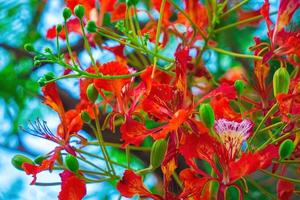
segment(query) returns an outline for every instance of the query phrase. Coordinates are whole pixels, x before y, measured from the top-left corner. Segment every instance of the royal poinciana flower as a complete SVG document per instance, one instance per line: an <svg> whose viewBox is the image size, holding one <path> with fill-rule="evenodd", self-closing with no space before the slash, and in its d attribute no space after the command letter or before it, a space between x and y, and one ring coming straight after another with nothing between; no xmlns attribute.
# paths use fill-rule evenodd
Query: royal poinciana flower
<svg viewBox="0 0 300 200"><path fill-rule="evenodd" d="M187 163L191 166L194 173L202 176L199 181L203 179L207 181L215 181L219 182L219 186L218 199L224 199L224 190L231 185L237 187L241 192L242 190L235 183L235 181L260 169L268 167L272 163L272 159L278 157L277 148L271 145L261 151L253 153L251 152L243 152L241 149L242 143L245 142L252 132L252 128L253 124L248 120L244 120L240 122L229 121L224 119L216 120L215 129L217 135L214 137L206 133L199 135L191 135L187 136L186 141L180 148L180 152L185 158ZM204 160L209 163L218 177L212 177L200 169L196 163L196 159ZM199 190L202 191L203 187L194 192L199 195ZM190 149L191 145L197 148L195 149ZM221 169L217 166L219 162Z"/></svg>
<svg viewBox="0 0 300 200"><path fill-rule="evenodd" d="M23 128L24 131L32 135L55 142L58 146L46 156L48 156L40 165L36 165L28 163L24 163L22 167L27 174L31 174L33 176L33 180L31 184L35 183L37 178L37 174L45 170L52 170L54 164L59 157L59 153L64 150L73 155L77 155L70 144L70 138L74 136L80 139L81 143L85 145L86 139L78 134L77 133L82 127L83 123L80 116L80 111L73 109L65 112L62 102L59 96L57 88L55 83L51 83L43 87L44 99L44 103L50 107L57 112L62 122L58 126L56 134L52 133L47 126L46 122L38 120L35 122L31 123L27 130Z"/></svg>
<svg viewBox="0 0 300 200"><path fill-rule="evenodd" d="M297 46L300 40L300 36L299 31L287 31L285 28L290 22L295 12L300 6L300 2L297 0L281 0L278 11L278 15L276 23L273 28L273 23L270 18L269 9L270 5L268 0L264 0L266 1L261 9L261 13L264 17L266 21L268 29L268 36L271 43L268 49L269 50L265 52L263 56L263 62L269 61L273 56L286 57L294 54L299 56L299 51ZM263 43L259 43L260 45Z"/></svg>

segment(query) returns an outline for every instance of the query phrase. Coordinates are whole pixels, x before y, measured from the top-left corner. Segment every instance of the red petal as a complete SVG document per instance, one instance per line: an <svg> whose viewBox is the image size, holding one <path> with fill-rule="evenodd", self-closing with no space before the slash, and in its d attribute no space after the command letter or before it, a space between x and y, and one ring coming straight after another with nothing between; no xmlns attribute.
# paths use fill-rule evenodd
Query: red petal
<svg viewBox="0 0 300 200"><path fill-rule="evenodd" d="M35 184L37 178L37 174L43 171L48 169L51 170L53 166L55 161L56 161L59 151L60 153L61 148L57 147L54 151L54 154L47 160L42 160L44 161L40 164L42 165L36 165L28 163L24 163L22 164L22 168L23 168L27 175L32 175L33 177L33 181L32 179L31 185Z"/></svg>
<svg viewBox="0 0 300 200"><path fill-rule="evenodd" d="M138 195L142 197L143 198L152 198L155 200L163 199L160 196L153 194L148 191L143 184L142 179L142 177L136 174L132 171L130 170L126 170L122 178L117 184L117 188L121 194L123 196L129 198L133 197L134 195Z"/></svg>
<svg viewBox="0 0 300 200"><path fill-rule="evenodd" d="M117 7L117 8L112 10L111 17L111 21L114 22L125 18L125 14L124 10L126 9L126 4L124 3L120 3Z"/></svg>
<svg viewBox="0 0 300 200"><path fill-rule="evenodd" d="M205 185L209 180L211 178L207 177L199 178L192 170L188 169L185 169L180 172L180 180L182 181L184 188L182 192L179 197L183 199L193 198L194 200L198 200L205 199L205 197L203 198L201 198L203 190Z"/></svg>
<svg viewBox="0 0 300 200"><path fill-rule="evenodd" d="M231 108L229 98L225 97L220 95L220 96L214 96L210 103L214 111L216 119L220 119L224 118L224 119L237 121L241 120L241 114L236 112Z"/></svg>
<svg viewBox="0 0 300 200"><path fill-rule="evenodd" d="M243 153L241 157L238 161L232 162L230 164L230 180L236 180L242 177L250 174L254 172L259 169L263 169L269 167L272 163L272 159L278 158L278 147L277 147L273 145L269 145L268 147L261 151L256 153Z"/></svg>
<svg viewBox="0 0 300 200"><path fill-rule="evenodd" d="M277 192L278 200L287 200L291 199L293 193L295 189L295 185L293 183L282 180L279 180L277 184Z"/></svg>
<svg viewBox="0 0 300 200"><path fill-rule="evenodd" d="M62 181L61 190L58 197L59 200L81 200L86 194L86 186L85 181L80 179L75 175L69 171L65 170L64 172L60 173L60 176Z"/></svg>
<svg viewBox="0 0 300 200"><path fill-rule="evenodd" d="M82 34L82 32L79 19L75 18L68 20L67 23L68 32L70 33L72 32L80 34ZM56 38L56 26L54 26L47 30L46 36L48 39L52 39ZM66 35L64 28L64 26L62 30L59 34L59 37L65 41Z"/></svg>
<svg viewBox="0 0 300 200"><path fill-rule="evenodd" d="M99 90L103 89L107 91L113 92L116 96L120 96L122 88L127 84L130 82L130 78L116 79L102 79L98 78L100 79L94 79L94 83L96 88ZM105 75L122 75L129 74L128 67L125 65L121 63L117 62L113 61L115 62L110 62L106 63L99 67L99 71Z"/></svg>
<svg viewBox="0 0 300 200"><path fill-rule="evenodd" d="M144 138L150 135L150 131L148 131L143 123L136 121L129 117L128 116L125 123L121 125L120 130L122 137L122 138L124 141L124 146L126 146L128 144L133 144L137 146L138 146L143 142Z"/></svg>
<svg viewBox="0 0 300 200"><path fill-rule="evenodd" d="M276 25L275 29L276 33L281 31L284 27L288 25L292 17L295 12L300 6L300 1L298 0L281 0L280 3L278 12L278 16Z"/></svg>
<svg viewBox="0 0 300 200"><path fill-rule="evenodd" d="M142 106L144 110L158 119L162 120L163 121L167 121L172 117L173 113L173 111L177 111L176 104L180 104L182 102L176 102L176 98L173 98L176 96L177 98L180 97L176 92L175 88L169 85L165 84L153 84L151 90L150 94L147 97L143 102Z"/></svg>

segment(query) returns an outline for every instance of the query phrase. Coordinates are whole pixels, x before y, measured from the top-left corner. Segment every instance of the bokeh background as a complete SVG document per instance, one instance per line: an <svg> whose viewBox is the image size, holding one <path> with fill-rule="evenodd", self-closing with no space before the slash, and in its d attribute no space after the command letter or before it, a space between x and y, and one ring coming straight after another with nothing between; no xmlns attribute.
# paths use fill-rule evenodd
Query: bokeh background
<svg viewBox="0 0 300 200"><path fill-rule="evenodd" d="M63 73L63 68L57 65L45 64L37 67L33 66L33 56L22 49L25 43L33 43L36 48L42 51L46 47L54 48L56 42L46 39L46 30L58 23L62 23L63 19L61 14L65 3L61 0L0 0L0 200L56 199L60 186L43 187L37 186L30 186L31 178L21 171L16 170L11 164L11 159L13 155L21 153L33 158L38 155L47 153L55 147L53 143L34 137L23 132L19 129L19 125L26 126L29 120L42 119L48 122L49 128L55 132L59 119L57 115L42 103L40 89L36 81L45 73L51 71L58 75ZM251 53L248 49L253 43L253 36L266 37L266 27L263 21L254 26L234 28L217 35L216 40L220 48L225 48L231 51L243 53ZM254 67L250 60L236 59L209 51L204 54L205 65L213 74L219 77L228 69L234 67L241 67L248 72ZM85 199L119 199L119 194L110 183L88 185L88 194ZM72 108L79 97L79 93L76 80L63 80L58 83L63 100L67 108ZM82 39L79 35L71 34L71 44L77 51L80 60L83 65L89 65L87 54L83 49ZM114 60L114 56L107 51L93 48L93 52L98 61L103 63ZM246 10L259 9L264 0L251 0L242 8ZM50 175L46 172L39 175L39 180L51 182L59 180L58 174ZM179 41L172 39L167 46L166 56L172 56ZM146 177L146 183L150 188L158 182L153 174ZM270 0L272 12L278 8L279 0ZM114 151L115 160L122 160L125 156L120 152ZM237 16L233 15L222 25L237 21ZM256 199L266 199L258 192L254 192L252 197ZM143 166L143 160L136 159L136 165ZM271 19L275 19L277 15L273 15ZM82 132L88 137L87 133Z"/></svg>

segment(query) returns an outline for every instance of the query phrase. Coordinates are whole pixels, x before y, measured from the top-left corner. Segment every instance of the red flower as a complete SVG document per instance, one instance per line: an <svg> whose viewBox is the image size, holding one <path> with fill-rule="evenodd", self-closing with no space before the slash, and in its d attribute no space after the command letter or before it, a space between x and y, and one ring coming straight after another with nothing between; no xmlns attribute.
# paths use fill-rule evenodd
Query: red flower
<svg viewBox="0 0 300 200"><path fill-rule="evenodd" d="M280 3L278 13L277 21L274 28L271 27L273 24L270 19L269 12L269 1L265 0L265 3L261 9L261 13L264 17L266 21L268 28L268 35L271 42L269 49L264 55L263 62L267 62L272 56L286 56L290 55L295 54L299 56L300 54L299 49L299 45L294 46L300 40L299 33L291 31L287 32L285 28L290 22L291 19L296 10L300 7L300 3L299 0L281 0Z"/></svg>
<svg viewBox="0 0 300 200"><path fill-rule="evenodd" d="M234 184L235 181L243 177L252 173L258 169L266 168L271 165L272 159L278 157L278 148L271 145L259 152L253 153L247 153L241 152L241 147L243 141L244 143L251 133L252 125L249 121L245 120L239 123L225 120L223 119L216 122L215 128L220 139L218 140L206 133L199 136L195 135L187 135L185 142L180 148L180 152L184 157L189 165L200 175L204 177L210 177L206 173L199 168L194 159L204 160L209 163L217 175L217 179L211 177L206 180L217 180L221 185L226 187ZM216 156L222 170L222 174L217 165ZM191 149L191 145L196 148ZM237 156L241 153L241 158Z"/></svg>
<svg viewBox="0 0 300 200"><path fill-rule="evenodd" d="M61 200L81 200L86 194L86 186L85 181L80 179L74 174L67 170L66 170L61 173L60 172L60 176L62 181L61 188L61 190L58 196L58 199Z"/></svg>
<svg viewBox="0 0 300 200"><path fill-rule="evenodd" d="M42 171L47 170L47 169L51 170L55 162L59 158L58 154L63 150L64 150L73 155L75 155L74 149L70 146L69 141L72 136L76 136L80 139L82 144L85 144L86 139L76 133L82 128L83 123L80 116L80 110L72 109L66 112L64 110L62 102L59 96L57 88L55 83L50 83L43 87L44 99L44 103L50 107L57 112L61 120L61 124L58 126L56 134L53 134L49 129L46 122L38 120L34 122L30 122L30 126L26 129L22 128L26 133L52 141L60 145L48 154L49 158L45 160L39 165L35 165L27 163L24 163L23 168L27 174L31 174L34 178L31 184L34 184L36 180L36 175Z"/></svg>
<svg viewBox="0 0 300 200"><path fill-rule="evenodd" d="M155 200L162 200L163 198L158 195L153 194L145 188L142 181L142 177L137 175L132 171L130 170L126 170L123 175L122 180L119 181L116 186L122 196L129 198L133 197L134 195L138 195L142 198L151 198Z"/></svg>

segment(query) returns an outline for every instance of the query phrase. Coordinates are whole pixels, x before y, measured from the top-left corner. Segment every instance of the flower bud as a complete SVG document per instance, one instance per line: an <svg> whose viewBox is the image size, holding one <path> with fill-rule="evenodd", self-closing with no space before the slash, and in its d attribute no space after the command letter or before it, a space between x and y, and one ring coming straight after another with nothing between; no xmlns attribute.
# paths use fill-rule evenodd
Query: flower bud
<svg viewBox="0 0 300 200"><path fill-rule="evenodd" d="M152 149L151 147L150 163L151 165L154 169L160 166L165 156L165 155L167 148L167 144L166 140L162 139L160 140L156 140L153 144Z"/></svg>
<svg viewBox="0 0 300 200"><path fill-rule="evenodd" d="M206 126L208 128L212 128L214 124L215 120L214 112L211 106L209 106L211 105L206 103L201 105L199 110L200 116L201 119Z"/></svg>
<svg viewBox="0 0 300 200"><path fill-rule="evenodd" d="M90 123L91 119L91 118L88 112L84 111L82 112L81 113L81 119L86 123Z"/></svg>
<svg viewBox="0 0 300 200"><path fill-rule="evenodd" d="M237 93L239 97L242 93L245 87L245 85L243 81L241 80L236 80L234 84L234 86L237 92Z"/></svg>
<svg viewBox="0 0 300 200"><path fill-rule="evenodd" d="M279 150L279 153L280 159L285 159L289 157L291 156L289 155L291 155L293 151L295 146L292 140L290 139L289 139L285 140L285 141L281 143Z"/></svg>
<svg viewBox="0 0 300 200"><path fill-rule="evenodd" d="M23 163L27 163L34 164L32 160L29 158L23 155L16 155L12 158L11 162L14 167L20 170L24 170L23 169L22 167Z"/></svg>
<svg viewBox="0 0 300 200"><path fill-rule="evenodd" d="M84 15L85 11L85 9L82 5L78 4L80 5L75 6L74 11L75 15L80 19L82 19Z"/></svg>
<svg viewBox="0 0 300 200"><path fill-rule="evenodd" d="M70 154L68 154L65 159L65 163L67 168L71 171L73 172L77 172L79 168L79 163L77 159L77 158Z"/></svg>
<svg viewBox="0 0 300 200"><path fill-rule="evenodd" d="M281 67L274 73L273 80L273 90L275 98L279 93L288 93L289 88L290 78L289 74L286 68Z"/></svg>
<svg viewBox="0 0 300 200"><path fill-rule="evenodd" d="M87 31L91 33L95 33L97 31L97 27L95 21L88 21L87 25L86 26Z"/></svg>
<svg viewBox="0 0 300 200"><path fill-rule="evenodd" d="M35 163L40 165L46 158L45 156L41 155L37 156L34 160L34 164Z"/></svg>
<svg viewBox="0 0 300 200"><path fill-rule="evenodd" d="M43 50L47 53L52 54L52 52L51 48L47 47Z"/></svg>
<svg viewBox="0 0 300 200"><path fill-rule="evenodd" d="M64 8L63 12L63 16L65 20L69 19L71 17L72 13L73 12L69 9L71 8L65 7L67 8Z"/></svg>
<svg viewBox="0 0 300 200"><path fill-rule="evenodd" d="M37 67L41 65L43 63L39 60L35 60L34 62L34 66Z"/></svg>
<svg viewBox="0 0 300 200"><path fill-rule="evenodd" d="M96 88L95 88L93 84L90 84L87 88L86 92L87 94L88 99L92 102L95 102L98 96L98 92Z"/></svg>
<svg viewBox="0 0 300 200"><path fill-rule="evenodd" d="M131 6L135 5L140 1L138 0L126 0L126 4L127 6Z"/></svg>
<svg viewBox="0 0 300 200"><path fill-rule="evenodd" d="M47 79L46 81L45 77L41 77L38 81L39 86L42 87L46 85Z"/></svg>
<svg viewBox="0 0 300 200"><path fill-rule="evenodd" d="M28 52L34 52L35 50L32 44L30 43L28 43L24 45L24 49Z"/></svg>
<svg viewBox="0 0 300 200"><path fill-rule="evenodd" d="M56 32L57 34L61 32L62 30L62 26L63 25L59 24L56 26Z"/></svg>
<svg viewBox="0 0 300 200"><path fill-rule="evenodd" d="M45 74L44 77L46 81L50 81L54 79L55 79L55 74L53 72L49 72Z"/></svg>

